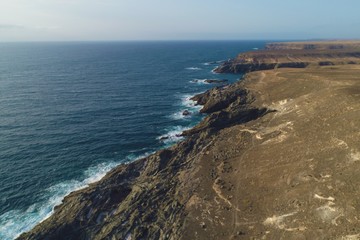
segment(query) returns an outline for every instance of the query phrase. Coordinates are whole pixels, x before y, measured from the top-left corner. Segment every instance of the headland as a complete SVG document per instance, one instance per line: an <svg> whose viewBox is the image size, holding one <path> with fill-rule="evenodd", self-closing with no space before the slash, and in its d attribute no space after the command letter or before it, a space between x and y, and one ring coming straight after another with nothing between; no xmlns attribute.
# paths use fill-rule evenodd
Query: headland
<svg viewBox="0 0 360 240"><path fill-rule="evenodd" d="M183 133L187 139L167 149L161 150L147 157L128 164L120 165L108 173L103 179L65 197L62 204L56 207L52 216L42 222L29 232L21 235L18 239L325 239L358 239L360 235L360 190L358 186L360 182L360 42L329 42L280 43L268 44L267 49L240 54L237 58L224 62L215 72L248 72L241 81L229 85L216 87L202 94L196 95L193 99L203 106L201 112L208 114L199 125Z"/></svg>

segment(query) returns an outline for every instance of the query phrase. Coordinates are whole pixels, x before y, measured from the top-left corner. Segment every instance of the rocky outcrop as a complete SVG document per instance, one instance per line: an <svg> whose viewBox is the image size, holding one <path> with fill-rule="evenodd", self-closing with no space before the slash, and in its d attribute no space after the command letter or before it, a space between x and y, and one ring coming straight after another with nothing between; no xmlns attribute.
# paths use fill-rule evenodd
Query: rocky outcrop
<svg viewBox="0 0 360 240"><path fill-rule="evenodd" d="M245 73L254 71L265 70L273 69L276 67L277 63L260 63L255 60L248 60L240 61L232 60L228 60L214 70L214 72L219 73Z"/></svg>
<svg viewBox="0 0 360 240"><path fill-rule="evenodd" d="M183 116L187 116L191 115L191 112L188 110L184 110L182 113Z"/></svg>
<svg viewBox="0 0 360 240"><path fill-rule="evenodd" d="M200 83L198 82L202 83L217 84L224 84L228 82L228 80L226 79L195 79L191 81L191 82L195 83Z"/></svg>
<svg viewBox="0 0 360 240"><path fill-rule="evenodd" d="M203 82L210 83L212 83L219 84L228 82L228 80L224 79L219 79L221 80L217 79L207 79Z"/></svg>
<svg viewBox="0 0 360 240"><path fill-rule="evenodd" d="M248 98L248 93L245 89L239 88L238 84L233 84L235 85L231 85L223 87L216 87L203 93L194 96L190 99L196 101L200 105L204 105L200 111L202 113L210 113L215 112L228 107L232 103L238 99L243 103L250 100Z"/></svg>

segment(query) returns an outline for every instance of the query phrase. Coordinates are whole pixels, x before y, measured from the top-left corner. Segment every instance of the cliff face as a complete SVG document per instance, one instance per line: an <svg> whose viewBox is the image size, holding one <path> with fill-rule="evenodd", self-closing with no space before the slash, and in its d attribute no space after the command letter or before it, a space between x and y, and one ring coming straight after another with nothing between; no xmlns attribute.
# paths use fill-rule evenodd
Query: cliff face
<svg viewBox="0 0 360 240"><path fill-rule="evenodd" d="M338 40L340 41L331 41L311 42L313 41L305 42L284 42L270 43L266 44L266 50L325 50L344 49L359 49L360 47L360 42L358 41L352 41L350 40L346 41L342 40L344 41Z"/></svg>
<svg viewBox="0 0 360 240"><path fill-rule="evenodd" d="M146 158L115 168L100 181L87 188L72 193L55 209L55 213L28 233L21 235L19 239L310 239L357 239L360 235L360 201L359 176L360 166L360 65L352 64L342 65L310 66L303 68L278 68L273 70L248 73L241 82L224 87L218 87L193 97L203 106L202 112L209 114L198 126L184 133L186 140L168 149L162 150Z"/></svg>
<svg viewBox="0 0 360 240"><path fill-rule="evenodd" d="M246 53L240 54L235 58L227 61L214 70L216 73L240 73L281 68L304 68L310 66L338 65L355 64L360 63L360 42L310 42L308 43L275 43L267 44L266 50L255 51Z"/></svg>
<svg viewBox="0 0 360 240"><path fill-rule="evenodd" d="M202 98L201 103L205 105L204 112L210 114L199 126L187 132L188 139L171 148L160 151L148 157L126 165L121 165L109 173L100 181L85 189L74 192L65 198L60 206L56 207L55 212L51 217L40 224L29 233L21 235L18 239L139 239L181 239L184 230L185 218L188 213L186 209L194 194L200 186L194 175L200 170L199 159L210 145L218 130L233 124L246 122L266 114L266 109L252 106L253 99L248 91L239 84L223 88L217 88L193 98ZM212 96L206 97L210 91Z"/></svg>

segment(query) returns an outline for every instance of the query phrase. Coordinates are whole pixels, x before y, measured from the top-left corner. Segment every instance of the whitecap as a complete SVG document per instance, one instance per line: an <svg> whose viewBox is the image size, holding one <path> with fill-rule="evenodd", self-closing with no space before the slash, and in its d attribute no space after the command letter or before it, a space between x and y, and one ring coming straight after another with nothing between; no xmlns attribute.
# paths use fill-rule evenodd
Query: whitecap
<svg viewBox="0 0 360 240"><path fill-rule="evenodd" d="M192 95L188 94L186 94L181 97L181 105L194 111L199 111L202 107L203 106L197 105L197 102L191 99L193 96L198 94L200 93L196 93Z"/></svg>
<svg viewBox="0 0 360 240"><path fill-rule="evenodd" d="M167 133L160 136L157 139L161 141L167 146L169 146L179 141L184 139L184 137L180 135L184 132L183 131L190 129L190 127L179 126L175 126L167 129L168 132Z"/></svg>
<svg viewBox="0 0 360 240"><path fill-rule="evenodd" d="M82 189L104 177L106 173L124 161L111 161L113 162L108 162L89 167L84 173L82 180L71 180L62 182L54 185L45 190L43 194L45 201L35 203L27 208L26 210L21 210L17 209L6 212L0 216L0 240L11 240L17 238L22 233L31 230L34 226L43 221L52 215L54 210L54 207L62 203L63 198L74 191ZM136 157L129 156L124 163L148 156L151 153L147 153Z"/></svg>
<svg viewBox="0 0 360 240"><path fill-rule="evenodd" d="M199 114L199 112L202 107L202 106L196 104L198 103L190 98L197 94L190 95L192 94L186 94L179 97L180 99L180 106L177 106L181 108L178 112L173 113L170 117L171 119L176 120L184 120L189 121L193 118L192 117L200 115ZM190 114L189 115L185 115L183 114L185 110L189 111Z"/></svg>
<svg viewBox="0 0 360 240"><path fill-rule="evenodd" d="M181 120L179 119L186 120L190 120L193 114L194 113L188 110L189 109L184 109L184 110L177 112L173 114L172 114L171 118L175 120ZM188 115L184 115L184 111L187 110L191 113Z"/></svg>
<svg viewBox="0 0 360 240"><path fill-rule="evenodd" d="M219 67L215 67L215 68L211 70L211 73L216 74L220 74L214 71Z"/></svg>
<svg viewBox="0 0 360 240"><path fill-rule="evenodd" d="M219 60L217 61L206 62L202 64L206 66L219 64L224 62L226 60Z"/></svg>
<svg viewBox="0 0 360 240"><path fill-rule="evenodd" d="M127 156L125 161L121 163L126 164L133 162L133 161L141 159L149 156L150 155L155 153L157 151L150 151L143 154L139 155L137 155L132 153Z"/></svg>
<svg viewBox="0 0 360 240"><path fill-rule="evenodd" d="M209 84L209 83L205 81L208 79L194 79L188 82L191 82L189 83L200 84Z"/></svg>
<svg viewBox="0 0 360 240"><path fill-rule="evenodd" d="M201 68L197 67L189 67L185 69L189 70L201 70Z"/></svg>

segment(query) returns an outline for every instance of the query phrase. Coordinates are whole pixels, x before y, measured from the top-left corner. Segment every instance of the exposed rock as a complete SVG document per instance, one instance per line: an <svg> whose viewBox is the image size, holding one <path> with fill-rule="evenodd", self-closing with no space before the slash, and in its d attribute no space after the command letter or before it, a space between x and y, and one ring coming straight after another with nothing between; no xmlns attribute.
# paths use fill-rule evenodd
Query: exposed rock
<svg viewBox="0 0 360 240"><path fill-rule="evenodd" d="M191 112L187 110L184 110L182 114L182 115L186 116L191 115Z"/></svg>
<svg viewBox="0 0 360 240"><path fill-rule="evenodd" d="M205 80L197 79L193 79L195 80L190 81L194 83L202 82L212 84L222 84L228 82L228 80L226 79L203 79Z"/></svg>
<svg viewBox="0 0 360 240"><path fill-rule="evenodd" d="M165 140L169 139L169 136L162 136L162 138L161 136L159 140Z"/></svg>
<svg viewBox="0 0 360 240"><path fill-rule="evenodd" d="M217 83L215 84L225 83L229 81L226 79L219 79L221 80L217 79L206 79L205 82L208 83Z"/></svg>
<svg viewBox="0 0 360 240"><path fill-rule="evenodd" d="M252 100L248 98L247 90L239 87L241 85L236 84L225 87L227 88L221 87L217 87L200 94L194 96L190 99L196 101L198 105L203 105L203 108L199 111L202 113L210 113L218 111L227 107L233 102L238 99L242 103Z"/></svg>

